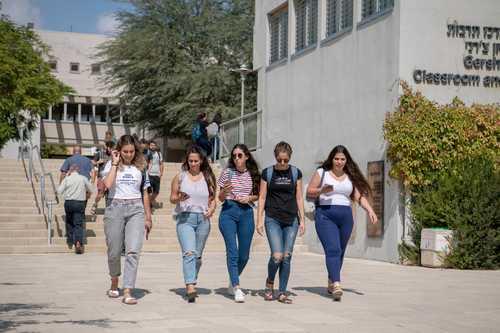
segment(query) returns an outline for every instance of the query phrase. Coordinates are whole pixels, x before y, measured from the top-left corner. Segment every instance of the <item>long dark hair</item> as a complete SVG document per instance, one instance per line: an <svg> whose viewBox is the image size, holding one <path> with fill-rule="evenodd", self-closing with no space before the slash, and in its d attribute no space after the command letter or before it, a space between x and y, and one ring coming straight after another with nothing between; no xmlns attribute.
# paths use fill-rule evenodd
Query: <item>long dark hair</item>
<svg viewBox="0 0 500 333"><path fill-rule="evenodd" d="M339 145L335 146L329 154L326 160L322 163L321 167L326 171L333 170L333 159L337 153L341 153L345 155L346 159L346 163L344 167L344 171L349 177L354 186L359 192L363 196L367 197L372 195L372 190L366 179L360 170L356 162L352 158L349 152L345 146ZM351 192L351 198L354 199L354 189L352 194Z"/></svg>
<svg viewBox="0 0 500 333"><path fill-rule="evenodd" d="M242 144L237 144L232 148L231 153L230 158L229 158L227 167L232 169L236 169L236 166L232 157L234 150L238 149L242 150L245 155L247 156L246 167L250 174L252 179L252 194L256 196L259 192L260 184L260 174L258 165L246 145Z"/></svg>
<svg viewBox="0 0 500 333"><path fill-rule="evenodd" d="M130 163L135 166L138 170L143 171L146 167L146 162L142 151L140 148L139 141L135 137L131 135L125 134L120 137L116 146L116 150L120 152L123 146L129 145L133 145L135 149L134 157ZM120 159L119 166L121 170L123 164L121 158Z"/></svg>
<svg viewBox="0 0 500 333"><path fill-rule="evenodd" d="M201 160L200 169L206 181L210 197L214 197L216 192L216 179L208 161L208 160L203 151L200 147L196 145L191 145L187 150L185 158L181 167L183 171L189 171L189 165L188 160L190 154L198 154Z"/></svg>

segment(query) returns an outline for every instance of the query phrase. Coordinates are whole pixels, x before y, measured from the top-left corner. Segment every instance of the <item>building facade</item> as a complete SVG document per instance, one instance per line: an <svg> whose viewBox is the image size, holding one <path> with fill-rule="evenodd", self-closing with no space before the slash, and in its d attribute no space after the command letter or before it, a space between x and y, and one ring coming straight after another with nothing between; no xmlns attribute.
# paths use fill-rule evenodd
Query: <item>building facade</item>
<svg viewBox="0 0 500 333"><path fill-rule="evenodd" d="M273 147L280 140L287 140L295 150L291 161L303 170L306 184L319 162L325 159L332 148L339 143L345 145L362 170L376 186L376 203L382 228L376 230L368 228L366 215L362 209L356 209L356 223L346 255L395 262L399 261L398 246L408 232L409 218L404 206L404 190L399 183L388 176L390 164L386 159L386 148L382 128L386 113L397 108L400 91L400 80L404 80L429 98L440 103L449 103L456 95L466 103L500 103L500 1L494 0L289 0L257 0L255 10L254 43L254 68L258 73L258 107L263 116L262 149L258 153L260 161L265 165L273 163ZM313 231L306 236L310 248L319 252L323 251Z"/></svg>

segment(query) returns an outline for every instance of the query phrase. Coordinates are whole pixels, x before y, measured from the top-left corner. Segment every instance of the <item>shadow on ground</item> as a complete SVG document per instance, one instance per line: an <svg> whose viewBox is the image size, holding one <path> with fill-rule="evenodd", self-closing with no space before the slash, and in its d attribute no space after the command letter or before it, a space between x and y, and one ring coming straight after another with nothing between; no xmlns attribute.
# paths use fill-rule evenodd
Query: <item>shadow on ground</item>
<svg viewBox="0 0 500 333"><path fill-rule="evenodd" d="M90 326L98 328L111 328L113 324L117 323L134 324L138 323L135 321L126 321L114 320L106 318L90 320L57 320L45 321L41 319L36 320L27 318L36 316L40 318L44 316L64 316L68 313L51 311L51 310L64 309L60 307L55 307L50 304L35 304L13 303L6 303L4 304L0 304L0 316L5 319L0 320L0 332L5 332L13 330L18 331L22 326L33 325L67 324ZM143 295L150 292L143 289L139 289L143 291Z"/></svg>
<svg viewBox="0 0 500 333"><path fill-rule="evenodd" d="M325 287L294 287L293 290L302 291L304 291L322 296L327 298L331 298L332 296L327 292L327 288ZM355 289L348 288L344 288L343 291L346 292L351 293L362 296L365 295L363 292L358 291Z"/></svg>
<svg viewBox="0 0 500 333"><path fill-rule="evenodd" d="M171 288L173 289L169 289L169 291L179 296L184 299L186 299L186 289L184 288ZM204 288L196 288L197 294L200 295L210 295L212 292L212 290Z"/></svg>

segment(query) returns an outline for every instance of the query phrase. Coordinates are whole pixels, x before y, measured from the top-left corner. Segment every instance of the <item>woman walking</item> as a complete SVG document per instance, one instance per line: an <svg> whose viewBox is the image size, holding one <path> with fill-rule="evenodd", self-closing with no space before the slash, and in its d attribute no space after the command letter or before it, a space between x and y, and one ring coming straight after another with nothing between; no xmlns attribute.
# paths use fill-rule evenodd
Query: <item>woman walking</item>
<svg viewBox="0 0 500 333"><path fill-rule="evenodd" d="M260 185L257 225L257 232L263 237L265 228L271 252L268 264L268 272L264 297L267 301L274 300L274 282L276 274L279 269L279 288L278 301L287 304L291 304L293 300L288 297L287 288L290 273L293 248L298 230L302 236L305 231L304 210L302 192L302 172L297 168L289 164L292 153L292 147L287 142L281 142L276 145L274 152L277 163L263 170ZM265 219L263 222L263 213L265 209Z"/></svg>
<svg viewBox="0 0 500 333"><path fill-rule="evenodd" d="M377 223L377 217L367 199L371 192L370 186L345 147L340 145L333 148L333 149L312 178L307 189L308 197L316 197L315 223L316 231L324 249L328 276L328 292L333 295L334 300L340 301L343 293L340 283L340 274L345 252L353 227L352 202L358 202L367 212L371 223Z"/></svg>
<svg viewBox="0 0 500 333"><path fill-rule="evenodd" d="M182 249L183 265L183 270L188 302L193 303L197 297L196 286L198 275L202 262L202 255L204 247L210 231L210 219L214 212L216 207L215 197L216 189L216 179L207 159L202 150L196 146L192 146L188 151L182 166L181 172L172 179L170 201L176 205L175 209L177 224L176 228L178 239Z"/></svg>
<svg viewBox="0 0 500 333"><path fill-rule="evenodd" d="M230 284L227 292L234 297L235 302L240 303L244 302L244 293L240 287L239 277L247 264L253 235L255 227L254 225L253 202L258 199L258 195L260 182L260 176L258 166L248 149L244 144L238 144L233 147L227 168L223 171L218 181L218 185L220 188L219 199L223 204L219 219L219 228L224 238L226 249L227 266L230 279Z"/></svg>
<svg viewBox="0 0 500 333"><path fill-rule="evenodd" d="M140 253L142 248L145 232L147 238L152 226L151 212L147 190L150 186L146 171L146 163L137 140L132 135L124 135L119 139L116 149L112 153L112 160L108 162L103 171L104 183L108 191L104 220L104 229L106 237L109 272L111 279L111 286L107 293L109 297L114 298L119 297L118 283L121 272L121 257L122 249L125 248L125 260L123 282L123 304L137 304L137 299L132 296L132 290L135 286Z"/></svg>

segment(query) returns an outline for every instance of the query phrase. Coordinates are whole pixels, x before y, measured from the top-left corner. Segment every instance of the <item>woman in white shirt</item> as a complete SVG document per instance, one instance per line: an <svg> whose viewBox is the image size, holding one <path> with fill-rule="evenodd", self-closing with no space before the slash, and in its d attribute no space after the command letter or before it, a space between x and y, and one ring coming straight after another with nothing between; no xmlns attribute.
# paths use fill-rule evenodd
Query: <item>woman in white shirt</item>
<svg viewBox="0 0 500 333"><path fill-rule="evenodd" d="M186 293L188 302L193 303L197 297L196 286L198 274L202 263L202 255L204 247L210 231L210 219L214 212L216 207L215 197L216 191L216 180L207 158L199 146L192 146L188 151L180 172L172 179L170 202L176 204L175 210L177 223L176 227L178 239L182 249L183 265L183 270L186 288Z"/></svg>
<svg viewBox="0 0 500 333"><path fill-rule="evenodd" d="M139 259L145 233L147 237L152 227L152 223L148 191L150 186L146 171L146 163L137 140L132 135L123 135L119 140L116 149L112 153L112 160L108 162L103 171L104 184L108 190L104 220L104 229L106 237L109 271L111 278L111 287L107 293L109 297L114 298L119 297L118 284L121 271L121 254L125 245L125 260L123 282L123 304L137 304L137 299L132 296L131 292L135 284Z"/></svg>
<svg viewBox="0 0 500 333"><path fill-rule="evenodd" d="M357 202L367 211L371 223L377 223L377 217L367 199L371 192L370 186L345 147L340 145L334 148L318 170L314 174L307 189L307 196L320 199L316 201L315 220L316 231L324 249L329 280L328 287L328 292L333 295L334 300L340 301L343 293L340 283L340 273L346 248L352 231L354 221L352 213L351 202Z"/></svg>

